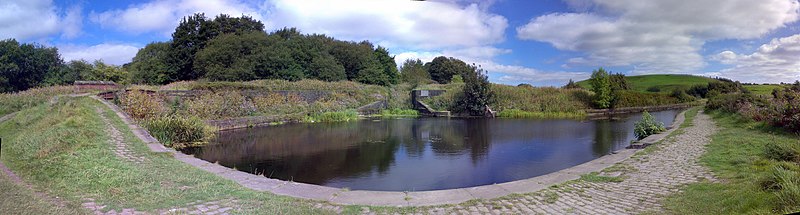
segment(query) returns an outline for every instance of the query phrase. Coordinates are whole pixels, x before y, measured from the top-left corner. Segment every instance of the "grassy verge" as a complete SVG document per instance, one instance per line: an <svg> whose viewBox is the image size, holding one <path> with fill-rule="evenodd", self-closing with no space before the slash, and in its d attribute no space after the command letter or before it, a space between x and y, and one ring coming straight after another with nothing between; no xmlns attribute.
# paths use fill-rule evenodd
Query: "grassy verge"
<svg viewBox="0 0 800 215"><path fill-rule="evenodd" d="M679 214L770 214L796 212L800 210L800 189L800 169L797 162L781 161L770 159L772 153L767 150L771 145L778 143L782 145L799 145L800 141L797 136L783 133L767 127L760 123L745 120L736 115L714 112L711 113L720 129L717 133L712 136L712 141L707 147L707 151L700 159L701 163L710 168L721 182L703 182L692 184L684 188L682 192L669 197L665 202L665 206L670 213Z"/></svg>
<svg viewBox="0 0 800 215"><path fill-rule="evenodd" d="M514 109L509 109L507 110L503 110L498 113L498 117L507 118L524 118L545 119L583 119L586 117L586 113L584 112L533 112Z"/></svg>
<svg viewBox="0 0 800 215"><path fill-rule="evenodd" d="M12 181L11 178L2 171L0 171L0 193L3 199L0 203L0 210L4 214L73 214L86 213L74 205L68 205L65 207L60 207L49 200L41 197L37 195L31 190L26 187L17 184Z"/></svg>
<svg viewBox="0 0 800 215"><path fill-rule="evenodd" d="M323 113L310 115L305 117L301 122L307 123L322 122L344 122L358 120L359 117L357 112L353 110L348 110L346 111L325 112Z"/></svg>
<svg viewBox="0 0 800 215"><path fill-rule="evenodd" d="M168 154L153 153L131 133L119 118L98 101L85 98L65 98L52 105L45 104L24 110L10 120L0 124L0 135L3 139L1 160L27 182L37 187L47 188L49 194L62 197L65 201L79 204L83 198L93 198L99 204L109 206L104 210L131 208L148 211L167 208L184 206L193 201L211 201L225 199L237 199L243 208L232 213L256 214L310 214L331 213L315 209L309 201L274 195L269 193L252 191L232 182L178 161ZM124 141L128 142L134 154L145 157L148 161L141 164L136 164L120 159L112 151L112 147L108 142L110 136L104 132L105 125L95 111L98 106L105 111L105 115L123 134Z"/></svg>
<svg viewBox="0 0 800 215"><path fill-rule="evenodd" d="M379 116L384 117L397 117L408 116L412 116L414 117L419 116L419 112L417 110L409 109L401 109L398 108L394 109L388 109L382 110Z"/></svg>

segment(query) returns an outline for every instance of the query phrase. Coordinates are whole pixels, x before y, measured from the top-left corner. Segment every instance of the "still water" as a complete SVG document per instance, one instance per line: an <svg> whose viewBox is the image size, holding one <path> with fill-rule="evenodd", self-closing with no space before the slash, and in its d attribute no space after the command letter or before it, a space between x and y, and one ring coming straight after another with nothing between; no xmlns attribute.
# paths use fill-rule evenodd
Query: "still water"
<svg viewBox="0 0 800 215"><path fill-rule="evenodd" d="M183 150L199 158L250 173L261 174L271 178L356 190L405 191L420 191L459 188L507 182L546 174L587 162L628 146L633 138L633 123L641 118L641 114L633 114L618 120L597 120L587 121L565 120L421 118L391 119L370 119L353 122L304 124L291 124L239 130L219 133L211 145ZM651 113L656 119L669 126L680 110L671 110Z"/></svg>

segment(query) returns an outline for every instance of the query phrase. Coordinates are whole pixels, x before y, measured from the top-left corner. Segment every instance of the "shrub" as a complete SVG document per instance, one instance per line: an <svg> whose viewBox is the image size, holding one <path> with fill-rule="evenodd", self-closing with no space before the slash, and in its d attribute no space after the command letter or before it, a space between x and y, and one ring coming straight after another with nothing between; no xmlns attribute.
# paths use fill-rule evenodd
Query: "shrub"
<svg viewBox="0 0 800 215"><path fill-rule="evenodd" d="M616 91L614 93L613 107L617 108L626 107L632 107L653 106L673 104L681 103L678 99L669 95L660 93L650 93L634 91L624 90Z"/></svg>
<svg viewBox="0 0 800 215"><path fill-rule="evenodd" d="M634 126L634 133L636 137L640 140L645 138L650 135L662 132L666 130L664 126L663 122L659 122L655 120L655 118L646 111L642 115L642 120L635 123Z"/></svg>
<svg viewBox="0 0 800 215"><path fill-rule="evenodd" d="M214 128L206 126L202 120L196 117L165 116L167 117L153 118L142 121L145 128L157 139L166 146L174 148L179 148L204 143L214 137Z"/></svg>
<svg viewBox="0 0 800 215"><path fill-rule="evenodd" d="M652 86L650 87L649 87L645 90L648 92L660 92L661 90L662 89L658 86Z"/></svg>
<svg viewBox="0 0 800 215"><path fill-rule="evenodd" d="M780 161L788 161L800 163L800 142L773 141L766 143L764 149L764 153L766 157L772 159Z"/></svg>
<svg viewBox="0 0 800 215"><path fill-rule="evenodd" d="M223 91L205 93L188 101L187 106L189 114L205 119L214 119L238 117L248 116L255 112L256 108L249 100L238 91L227 90Z"/></svg>
<svg viewBox="0 0 800 215"><path fill-rule="evenodd" d="M142 91L137 90L133 90L125 93L119 98L120 105L123 110L134 119L147 119L156 117L160 116L166 112L166 108L163 103L163 100L154 95L149 95Z"/></svg>
<svg viewBox="0 0 800 215"><path fill-rule="evenodd" d="M472 66L468 71L461 74L464 80L463 94L456 98L456 107L453 111L460 112L464 112L474 116L482 116L486 114L487 108L489 105L494 103L494 93L491 89L491 84L488 80L487 73L482 69Z"/></svg>
<svg viewBox="0 0 800 215"><path fill-rule="evenodd" d="M709 99L706 108L710 110L719 110L731 113L737 113L741 108L744 104L751 103L755 100L751 95L747 94L720 94Z"/></svg>

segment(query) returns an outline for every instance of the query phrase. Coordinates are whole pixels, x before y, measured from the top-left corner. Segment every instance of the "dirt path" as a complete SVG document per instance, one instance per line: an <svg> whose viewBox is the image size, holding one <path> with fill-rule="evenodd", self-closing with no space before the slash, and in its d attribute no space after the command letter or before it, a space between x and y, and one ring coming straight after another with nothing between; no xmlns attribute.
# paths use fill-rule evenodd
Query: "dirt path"
<svg viewBox="0 0 800 215"><path fill-rule="evenodd" d="M598 180L577 180L530 194L518 195L492 200L487 200L453 206L426 209L425 213L436 214L596 214L637 214L645 212L662 210L660 202L666 195L677 192L682 185L705 180L715 180L709 170L697 162L699 157L705 152L705 145L710 142L710 137L717 129L710 117L701 112L694 118L693 126L686 128L675 136L665 140L649 153L637 155L621 162L617 166L605 170L601 175L624 179L620 182L614 182Z"/></svg>

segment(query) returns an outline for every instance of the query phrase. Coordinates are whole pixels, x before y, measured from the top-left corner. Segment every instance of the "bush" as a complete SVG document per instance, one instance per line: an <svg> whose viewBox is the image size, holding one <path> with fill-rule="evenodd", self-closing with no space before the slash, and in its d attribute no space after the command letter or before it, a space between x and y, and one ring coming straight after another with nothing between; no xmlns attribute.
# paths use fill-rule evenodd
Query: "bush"
<svg viewBox="0 0 800 215"><path fill-rule="evenodd" d="M167 117L164 117L149 119L143 121L142 123L147 130L157 139L166 146L174 148L180 148L204 143L214 137L214 129L205 125L203 121L196 117L165 116Z"/></svg>
<svg viewBox="0 0 800 215"><path fill-rule="evenodd" d="M634 126L634 133L636 137L640 140L645 138L650 135L662 132L666 130L664 126L663 122L659 122L655 120L655 118L646 111L642 115L642 120L635 123Z"/></svg>
<svg viewBox="0 0 800 215"><path fill-rule="evenodd" d="M736 113L746 104L755 102L756 98L749 94L742 94L739 93L735 94L721 94L710 98L706 106L706 109L713 110L719 110L731 113Z"/></svg>
<svg viewBox="0 0 800 215"><path fill-rule="evenodd" d="M134 119L147 119L156 117L160 116L166 112L166 109L163 104L163 100L155 96L148 95L147 93L137 90L133 90L123 94L119 99L120 105L123 110Z"/></svg>
<svg viewBox="0 0 800 215"><path fill-rule="evenodd" d="M188 101L187 106L189 114L205 119L215 119L239 117L248 116L255 112L256 108L249 100L238 91L231 91L227 90L225 91L205 93Z"/></svg>
<svg viewBox="0 0 800 215"><path fill-rule="evenodd" d="M766 157L772 159L780 161L787 161L800 163L800 142L791 142L777 141L773 141L766 144L764 149L764 153Z"/></svg>
<svg viewBox="0 0 800 215"><path fill-rule="evenodd" d="M628 107L656 106L660 105L677 104L681 102L678 99L669 95L660 93L650 93L634 91L624 90L614 91L614 96L613 107L617 108Z"/></svg>

